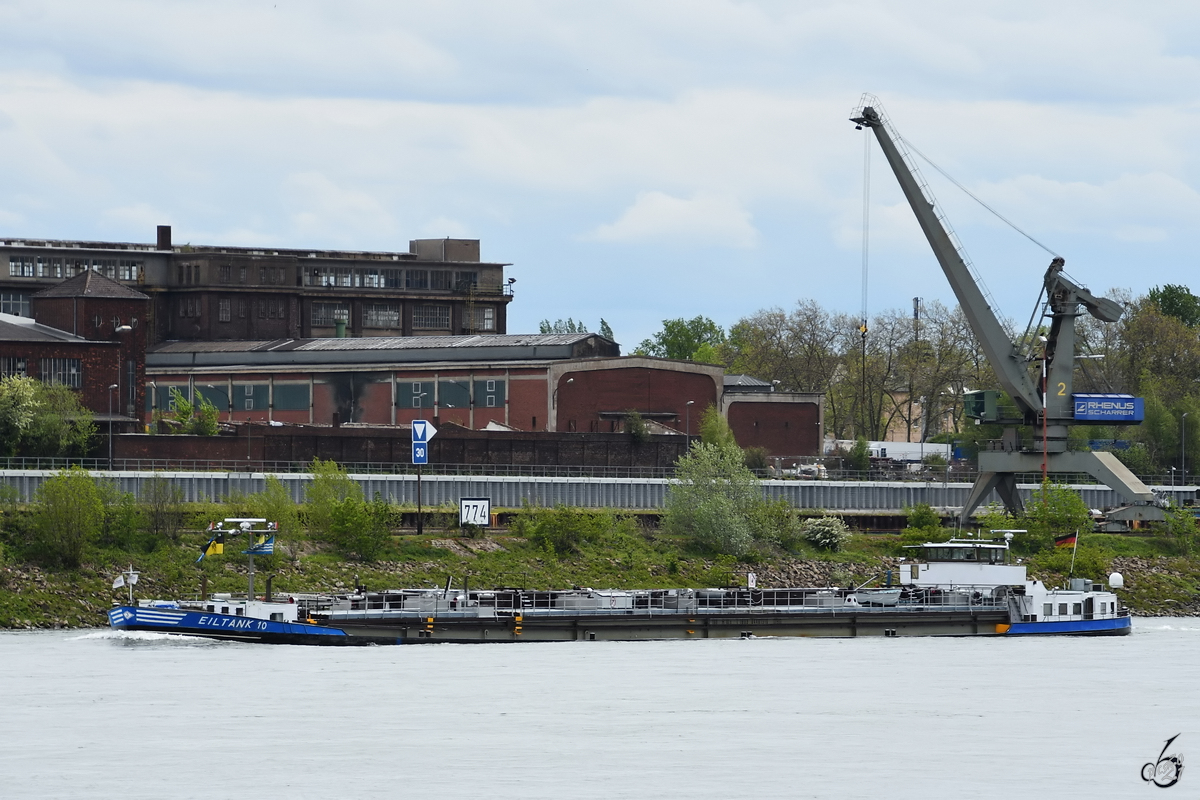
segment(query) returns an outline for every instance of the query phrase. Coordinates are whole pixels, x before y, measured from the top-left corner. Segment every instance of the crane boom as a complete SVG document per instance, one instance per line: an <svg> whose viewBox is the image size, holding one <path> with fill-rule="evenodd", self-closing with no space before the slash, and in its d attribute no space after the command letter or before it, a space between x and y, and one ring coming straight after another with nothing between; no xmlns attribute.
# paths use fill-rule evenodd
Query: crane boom
<svg viewBox="0 0 1200 800"><path fill-rule="evenodd" d="M1040 412L1041 400L1024 358L1018 354L1015 346L999 321L934 210L935 206L925 194L900 152L885 122L873 107L867 106L853 121L873 132L944 273L948 280L970 325L1001 385L1013 399L1028 422L1034 422Z"/></svg>

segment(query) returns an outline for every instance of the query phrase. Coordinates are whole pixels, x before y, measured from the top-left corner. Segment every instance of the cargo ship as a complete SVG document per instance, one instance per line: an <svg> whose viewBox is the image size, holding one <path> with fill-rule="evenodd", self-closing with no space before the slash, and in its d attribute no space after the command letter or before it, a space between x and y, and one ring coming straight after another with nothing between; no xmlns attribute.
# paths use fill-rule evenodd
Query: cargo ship
<svg viewBox="0 0 1200 800"><path fill-rule="evenodd" d="M551 641L611 641L808 636L837 637L1091 635L1121 635L1131 633L1131 616L1112 590L1124 585L1119 572L1108 576L1108 586L1085 579L1070 579L1068 586L1054 589L1027 577L1025 567L1010 560L1011 531L1001 537L956 539L916 546L914 556L880 577L877 586L786 588L730 587L719 588L542 590L522 588L471 589L452 586L355 592L341 595L295 595L258 599L251 592L241 600L224 594L193 601L142 601L114 608L109 615L112 627L261 642L329 645Z"/></svg>

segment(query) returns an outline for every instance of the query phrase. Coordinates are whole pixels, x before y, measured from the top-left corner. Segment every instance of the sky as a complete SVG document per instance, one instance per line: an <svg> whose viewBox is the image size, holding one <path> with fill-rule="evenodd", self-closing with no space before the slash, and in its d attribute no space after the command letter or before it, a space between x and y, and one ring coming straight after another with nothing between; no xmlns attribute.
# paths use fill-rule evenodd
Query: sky
<svg viewBox="0 0 1200 800"><path fill-rule="evenodd" d="M670 318L707 316L726 328L753 312L813 299L832 311L861 314L863 293L864 182L868 214L867 313L910 308L913 296L953 303L953 296L878 150L848 119L865 91L876 96L902 136L964 186L1066 261L1068 274L1098 293L1181 282L1200 294L1196 237L1200 214L1200 4L1180 2L734 2L723 0L600 2L386 2L0 0L0 237L153 242L156 224L172 224L175 243L405 251L411 238L480 238L483 260L509 263L516 297L509 308L508 332L536 332L540 320L572 317L595 331L605 318L627 353ZM1003 314L1024 324L1035 305L1049 254L990 214L930 167L923 174Z"/></svg>

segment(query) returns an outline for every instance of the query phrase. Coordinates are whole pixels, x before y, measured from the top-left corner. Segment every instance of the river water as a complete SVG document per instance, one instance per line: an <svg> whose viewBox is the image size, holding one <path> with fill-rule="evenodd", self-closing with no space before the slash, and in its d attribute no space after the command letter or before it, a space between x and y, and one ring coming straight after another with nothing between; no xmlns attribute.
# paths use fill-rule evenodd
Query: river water
<svg viewBox="0 0 1200 800"><path fill-rule="evenodd" d="M273 647L110 631L0 633L0 798L618 798L1101 798L1160 793L1140 779L1141 765L1157 758L1167 738L1181 733L1169 752L1200 760L1200 619L1135 619L1135 634L1120 638L774 639L630 643L584 642L355 648ZM1192 767L1163 797L1200 797L1200 768Z"/></svg>

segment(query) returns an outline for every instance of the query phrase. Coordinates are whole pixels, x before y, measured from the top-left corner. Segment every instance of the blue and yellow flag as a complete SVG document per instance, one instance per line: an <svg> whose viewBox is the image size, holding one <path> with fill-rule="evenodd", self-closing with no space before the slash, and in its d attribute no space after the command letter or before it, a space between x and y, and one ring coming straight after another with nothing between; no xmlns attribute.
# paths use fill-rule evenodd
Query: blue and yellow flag
<svg viewBox="0 0 1200 800"><path fill-rule="evenodd" d="M225 535L224 531L220 531L215 534L204 547L196 563L201 562L206 556L223 554Z"/></svg>
<svg viewBox="0 0 1200 800"><path fill-rule="evenodd" d="M262 555L273 554L275 543L275 535L258 534L255 538L255 544L248 549L242 552L249 555Z"/></svg>

